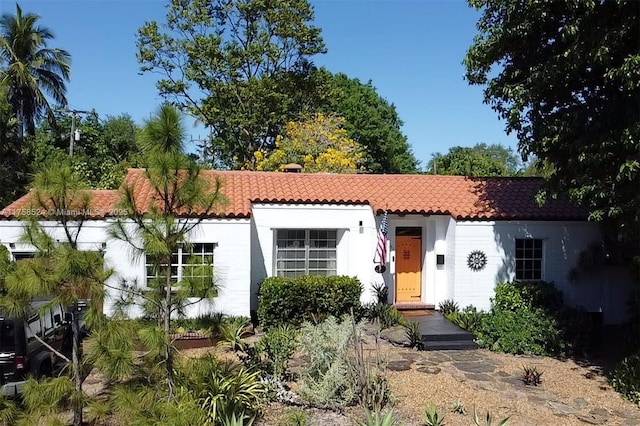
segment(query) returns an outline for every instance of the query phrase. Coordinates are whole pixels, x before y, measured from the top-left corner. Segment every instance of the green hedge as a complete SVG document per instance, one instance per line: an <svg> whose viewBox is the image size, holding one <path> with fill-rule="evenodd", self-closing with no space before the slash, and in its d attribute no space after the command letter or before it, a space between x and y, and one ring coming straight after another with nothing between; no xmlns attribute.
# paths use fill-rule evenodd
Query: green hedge
<svg viewBox="0 0 640 426"><path fill-rule="evenodd" d="M360 296L362 289L360 281L356 277L338 276L327 277L317 276L303 276L295 278L271 277L266 279L260 284L258 314L260 323L265 329L283 324L291 324L298 325L305 321L318 322L329 316L340 317L350 312L352 308L357 312L360 308Z"/></svg>
<svg viewBox="0 0 640 426"><path fill-rule="evenodd" d="M615 390L621 393L628 399L636 404L640 405L640 352L627 358L615 369L610 380L610 382Z"/></svg>
<svg viewBox="0 0 640 426"><path fill-rule="evenodd" d="M479 344L493 350L516 354L531 354L564 356L585 353L593 343L594 329L592 318L589 314L579 309L563 307L562 300L562 293L556 289L553 283L545 282L510 282L497 285L490 312L482 318L482 324L474 331Z"/></svg>

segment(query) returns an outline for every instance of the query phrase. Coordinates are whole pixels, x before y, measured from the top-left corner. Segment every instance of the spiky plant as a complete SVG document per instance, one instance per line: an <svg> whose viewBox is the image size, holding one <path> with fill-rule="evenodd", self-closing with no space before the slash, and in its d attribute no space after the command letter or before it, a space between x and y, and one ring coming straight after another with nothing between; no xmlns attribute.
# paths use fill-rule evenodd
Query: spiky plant
<svg viewBox="0 0 640 426"><path fill-rule="evenodd" d="M393 410L390 410L384 415L378 411L372 411L365 408L365 421L360 423L359 426L400 426L400 422L395 416Z"/></svg>
<svg viewBox="0 0 640 426"><path fill-rule="evenodd" d="M464 405L461 401L456 401L455 403L454 401L452 408L452 412L462 415L466 415L467 413L467 411Z"/></svg>
<svg viewBox="0 0 640 426"><path fill-rule="evenodd" d="M425 424L428 426L440 426L444 425L444 415L440 415L437 410L437 406L435 404L431 404L425 408L424 416L423 416Z"/></svg>
<svg viewBox="0 0 640 426"><path fill-rule="evenodd" d="M541 378L543 372L538 370L536 366L522 366L522 380L525 385L532 386L537 386L542 383Z"/></svg>
<svg viewBox="0 0 640 426"><path fill-rule="evenodd" d="M405 327L405 334L409 343L409 347L417 349L422 349L423 345L422 340L422 334L419 328L419 323L414 321L410 321Z"/></svg>
<svg viewBox="0 0 640 426"><path fill-rule="evenodd" d="M491 412L487 412L485 417L481 420L479 418L476 410L474 406L474 418L473 416L474 424L476 426L493 426L493 419L490 413ZM503 419L495 426L505 426L507 425L509 421L509 417Z"/></svg>

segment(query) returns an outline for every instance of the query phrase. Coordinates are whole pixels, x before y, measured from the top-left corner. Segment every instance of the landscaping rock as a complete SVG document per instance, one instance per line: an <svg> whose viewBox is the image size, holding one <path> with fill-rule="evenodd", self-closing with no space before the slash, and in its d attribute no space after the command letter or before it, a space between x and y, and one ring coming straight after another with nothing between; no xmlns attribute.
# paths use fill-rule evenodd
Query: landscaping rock
<svg viewBox="0 0 640 426"><path fill-rule="evenodd" d="M400 360L398 361L392 361L388 363L386 367L388 370L395 371L406 371L411 369L411 366L413 362L409 360Z"/></svg>
<svg viewBox="0 0 640 426"><path fill-rule="evenodd" d="M595 408L591 410L588 413L595 416L608 418L610 417L610 413L608 410L601 408Z"/></svg>
<svg viewBox="0 0 640 426"><path fill-rule="evenodd" d="M495 371L496 367L482 362L457 362L452 365L458 369L463 372L470 373L491 373Z"/></svg>
<svg viewBox="0 0 640 426"><path fill-rule="evenodd" d="M587 401L584 399L580 397L574 399L574 404L575 402L576 406L581 408L586 407L589 405Z"/></svg>
<svg viewBox="0 0 640 426"><path fill-rule="evenodd" d="M417 371L428 374L438 374L442 371L441 370L439 367L433 366L425 366L417 368Z"/></svg>
<svg viewBox="0 0 640 426"><path fill-rule="evenodd" d="M496 380L492 377L486 374L480 373L464 373L465 377L470 380L486 382L492 382Z"/></svg>
<svg viewBox="0 0 640 426"><path fill-rule="evenodd" d="M381 338L388 341L394 345L399 346L403 346L405 347L410 345L410 342L406 335L406 331L405 327L401 326L394 326L381 331L380 336Z"/></svg>
<svg viewBox="0 0 640 426"><path fill-rule="evenodd" d="M624 418L627 419L631 419L640 420L640 410L639 412L625 411L615 410L613 413L618 417Z"/></svg>
<svg viewBox="0 0 640 426"><path fill-rule="evenodd" d="M551 401L547 401L547 403L552 409L553 414L557 416L568 416L577 415L581 413L575 408L562 403Z"/></svg>
<svg viewBox="0 0 640 426"><path fill-rule="evenodd" d="M578 414L577 413L576 418L583 422L594 425L601 425L607 422L608 419L604 417L592 415L586 415Z"/></svg>

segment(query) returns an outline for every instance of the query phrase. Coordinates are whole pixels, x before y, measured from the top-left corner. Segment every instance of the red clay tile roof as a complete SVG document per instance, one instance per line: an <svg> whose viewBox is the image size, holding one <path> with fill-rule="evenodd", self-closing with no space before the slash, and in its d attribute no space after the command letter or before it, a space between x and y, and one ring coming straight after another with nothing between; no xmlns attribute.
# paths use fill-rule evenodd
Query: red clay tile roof
<svg viewBox="0 0 640 426"><path fill-rule="evenodd" d="M89 194L89 205L83 208L80 200L76 203L72 203L72 207L67 208L72 214L79 215L86 214L87 218L92 219L98 219L113 215L117 213L114 209L120 197L119 190L88 190L83 192ZM29 216L34 215L41 216L45 216L50 213L55 214L53 206L44 209L38 204L31 201L32 192L30 192L0 211L0 219L11 219L23 216Z"/></svg>
<svg viewBox="0 0 640 426"><path fill-rule="evenodd" d="M469 178L457 176L405 175L310 174L236 171L203 171L204 176L212 180L218 177L223 180L222 192L229 201L220 215L227 217L250 217L252 203L350 204L369 204L377 214L386 210L390 213L407 214L446 214L458 219L485 220L516 220L520 219L539 220L585 220L586 212L561 199L548 201L542 208L537 205L533 198L543 182L538 178ZM130 169L125 180L129 184L134 183L137 200L147 200L152 191L142 169ZM95 198L92 203L98 211L104 211L108 217L116 205L116 191L93 191ZM0 212L0 220L15 217L14 211L29 205L26 195Z"/></svg>

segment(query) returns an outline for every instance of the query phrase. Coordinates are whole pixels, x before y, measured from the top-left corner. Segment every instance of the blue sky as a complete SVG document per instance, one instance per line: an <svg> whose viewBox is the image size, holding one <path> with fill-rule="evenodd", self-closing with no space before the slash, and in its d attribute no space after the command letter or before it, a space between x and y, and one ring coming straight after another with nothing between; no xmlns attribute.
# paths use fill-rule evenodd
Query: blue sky
<svg viewBox="0 0 640 426"><path fill-rule="evenodd" d="M313 0L316 15L315 24L321 28L328 53L315 58L316 65L325 66L332 72L343 72L364 82L371 80L381 96L394 103L404 124L403 129L418 159L424 166L435 152L445 153L452 145L471 146L478 142L499 143L516 148L516 136L504 134L504 125L488 105L482 104L482 88L469 86L463 79L462 59L476 32L475 25L479 14L460 0ZM57 39L50 45L68 50L72 56L72 76L67 95L71 107L84 110L95 109L102 117L127 112L140 124L162 101L155 88L155 76L151 74L140 75L136 58L135 33L146 20L164 20L165 0L28 0L20 2L23 11L40 14L42 24L52 29ZM4 0L0 2L0 12L15 12L15 3ZM190 128L193 137L206 136L204 129Z"/></svg>

